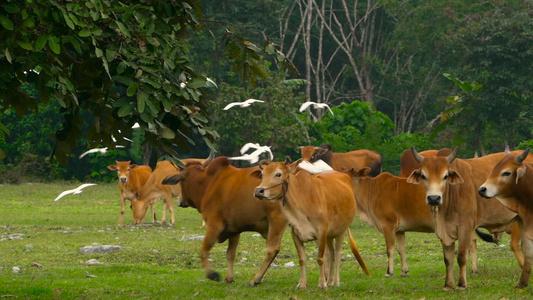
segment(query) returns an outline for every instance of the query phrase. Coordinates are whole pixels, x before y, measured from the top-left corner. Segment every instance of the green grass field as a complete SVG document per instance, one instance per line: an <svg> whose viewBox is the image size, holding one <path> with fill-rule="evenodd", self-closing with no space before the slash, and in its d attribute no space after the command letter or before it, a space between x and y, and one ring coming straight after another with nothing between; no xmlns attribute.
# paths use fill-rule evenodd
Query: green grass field
<svg viewBox="0 0 533 300"><path fill-rule="evenodd" d="M132 227L132 214L128 208L125 217L125 226L117 226L120 213L119 194L116 184L105 184L87 188L80 195L69 195L56 202L52 201L63 190L77 187L76 183L38 184L0 185L0 297L11 299L209 299L213 298L252 299L441 299L533 299L533 287L520 290L513 289L521 272L509 248L509 235L503 238L502 247L478 241L479 274L468 274L468 290L443 292L444 278L444 264L440 243L434 234L407 233L407 255L411 277L400 278L399 258L396 254L395 277L384 278L387 261L383 237L377 230L358 219L354 220L351 229L372 275L367 277L352 257L346 241L343 252L346 259L341 265L341 287L318 290L318 271L314 243L307 244L307 254L312 259L308 264L309 287L306 291L296 290L300 268L284 268L285 264L292 261L298 266L298 258L288 230L284 237L280 254L275 262L281 268L269 270L258 287L250 288L249 283L265 256L265 241L251 232L242 234L235 266L235 283L225 284L205 279L199 256L200 240L187 240L183 237L204 234L199 213L193 209L176 207L176 226L153 224ZM216 244L211 253L213 267L224 276L227 265L224 244ZM80 254L79 249L95 243L102 245L117 245L122 247L122 251L104 254ZM98 259L104 265L90 266L85 263L90 259ZM156 213L161 216L162 206L159 202ZM13 267L19 267L21 272L13 273ZM31 267L34 262L43 267ZM458 276L458 268L456 263L456 280ZM87 277L87 273L97 277Z"/></svg>

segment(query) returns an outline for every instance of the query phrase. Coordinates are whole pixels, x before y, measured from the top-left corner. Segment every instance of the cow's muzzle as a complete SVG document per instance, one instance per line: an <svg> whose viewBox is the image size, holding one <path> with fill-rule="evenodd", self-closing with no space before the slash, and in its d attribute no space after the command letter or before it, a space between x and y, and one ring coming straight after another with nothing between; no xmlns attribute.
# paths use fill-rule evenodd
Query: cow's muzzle
<svg viewBox="0 0 533 300"><path fill-rule="evenodd" d="M127 177L121 177L120 180L120 182L125 183L127 182Z"/></svg>
<svg viewBox="0 0 533 300"><path fill-rule="evenodd" d="M254 197L255 197L261 200L266 199L265 192L266 189L265 188L257 187L254 192Z"/></svg>
<svg viewBox="0 0 533 300"><path fill-rule="evenodd" d="M426 199L427 205L433 206L437 206L442 204L442 197L439 195L428 195Z"/></svg>
<svg viewBox="0 0 533 300"><path fill-rule="evenodd" d="M491 198L487 195L487 188L485 186L481 186L478 190L478 194L483 197L489 199L487 198Z"/></svg>

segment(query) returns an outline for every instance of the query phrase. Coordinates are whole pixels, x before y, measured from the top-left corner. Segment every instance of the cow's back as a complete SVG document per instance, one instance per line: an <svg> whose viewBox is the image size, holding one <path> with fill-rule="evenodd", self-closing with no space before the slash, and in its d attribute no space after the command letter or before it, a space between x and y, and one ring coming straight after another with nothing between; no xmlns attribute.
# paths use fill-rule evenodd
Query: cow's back
<svg viewBox="0 0 533 300"><path fill-rule="evenodd" d="M332 168L337 171L341 171L353 168L358 170L365 167L369 167L371 171L369 175L373 177L378 175L381 171L382 165L382 159L379 153L370 150L362 149L344 153L340 153L332 152Z"/></svg>

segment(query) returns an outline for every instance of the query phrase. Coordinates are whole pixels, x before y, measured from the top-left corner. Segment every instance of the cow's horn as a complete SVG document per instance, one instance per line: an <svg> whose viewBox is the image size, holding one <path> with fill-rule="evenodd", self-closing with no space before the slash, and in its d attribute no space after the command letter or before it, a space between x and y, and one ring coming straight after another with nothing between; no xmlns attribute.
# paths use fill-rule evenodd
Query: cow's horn
<svg viewBox="0 0 533 300"><path fill-rule="evenodd" d="M214 150L211 149L210 153L207 159L206 160L205 162L204 160L203 166L205 166L209 165L214 158L215 156Z"/></svg>
<svg viewBox="0 0 533 300"><path fill-rule="evenodd" d="M419 154L416 150L414 146L411 147L411 151L413 155L413 156L418 163L422 163L422 162L424 158L424 157Z"/></svg>
<svg viewBox="0 0 533 300"><path fill-rule="evenodd" d="M510 154L510 150L509 145L506 145L504 153L504 155L509 155Z"/></svg>
<svg viewBox="0 0 533 300"><path fill-rule="evenodd" d="M451 164L456 157L458 152L458 147L456 147L452 153L451 155L450 153L450 155L446 157L446 159L449 165L450 164Z"/></svg>
<svg viewBox="0 0 533 300"><path fill-rule="evenodd" d="M518 155L515 159L516 162L518 163L522 163L525 158L526 158L530 150L530 147L526 148L522 153L523 154Z"/></svg>

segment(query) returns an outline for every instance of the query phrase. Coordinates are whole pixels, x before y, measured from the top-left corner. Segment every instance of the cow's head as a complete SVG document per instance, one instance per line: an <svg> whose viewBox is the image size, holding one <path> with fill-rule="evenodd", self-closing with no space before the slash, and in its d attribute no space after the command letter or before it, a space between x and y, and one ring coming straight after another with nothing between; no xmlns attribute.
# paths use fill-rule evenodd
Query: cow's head
<svg viewBox="0 0 533 300"><path fill-rule="evenodd" d="M117 174L120 182L125 183L127 182L129 175L129 171L137 167L137 165L135 164L130 164L130 161L116 161L116 165L111 165L107 166L108 169L113 171L117 171Z"/></svg>
<svg viewBox="0 0 533 300"><path fill-rule="evenodd" d="M254 196L261 200L276 200L283 199L287 190L289 174L297 170L298 163L291 164L290 158L289 160L288 156L285 162L270 162L266 160L261 161L259 165L260 170L252 171L251 176L258 176L262 180L259 186L255 188Z"/></svg>
<svg viewBox="0 0 533 300"><path fill-rule="evenodd" d="M143 201L139 200L139 197L138 192L133 199L131 201L130 209L131 207L133 214L133 224L140 224L144 223L144 219L146 215L147 210L150 205L150 201Z"/></svg>
<svg viewBox="0 0 533 300"><path fill-rule="evenodd" d="M362 179L367 178L371 170L369 167L364 167L358 170L352 168L341 171L345 173L346 173L351 177L357 182Z"/></svg>
<svg viewBox="0 0 533 300"><path fill-rule="evenodd" d="M310 146L300 146L299 148L301 152L303 161L306 161L311 163L315 162L323 157L323 156L331 150L329 149L323 145L323 146L318 147Z"/></svg>
<svg viewBox="0 0 533 300"><path fill-rule="evenodd" d="M464 182L461 176L454 170L450 166L457 155L457 148L449 156L434 156L424 157L418 153L413 146L411 149L414 159L419 163L419 168L413 171L410 175L407 180L408 183L416 184L423 183L426 194L426 204L432 206L439 206L443 204L443 195L446 188L447 184L459 184Z"/></svg>
<svg viewBox="0 0 533 300"><path fill-rule="evenodd" d="M525 149L520 155L512 155L507 147L504 157L496 164L485 182L478 188L478 193L485 198L500 197L505 198L513 193L514 187L525 173L526 169L522 162L525 160L528 155L530 148Z"/></svg>

